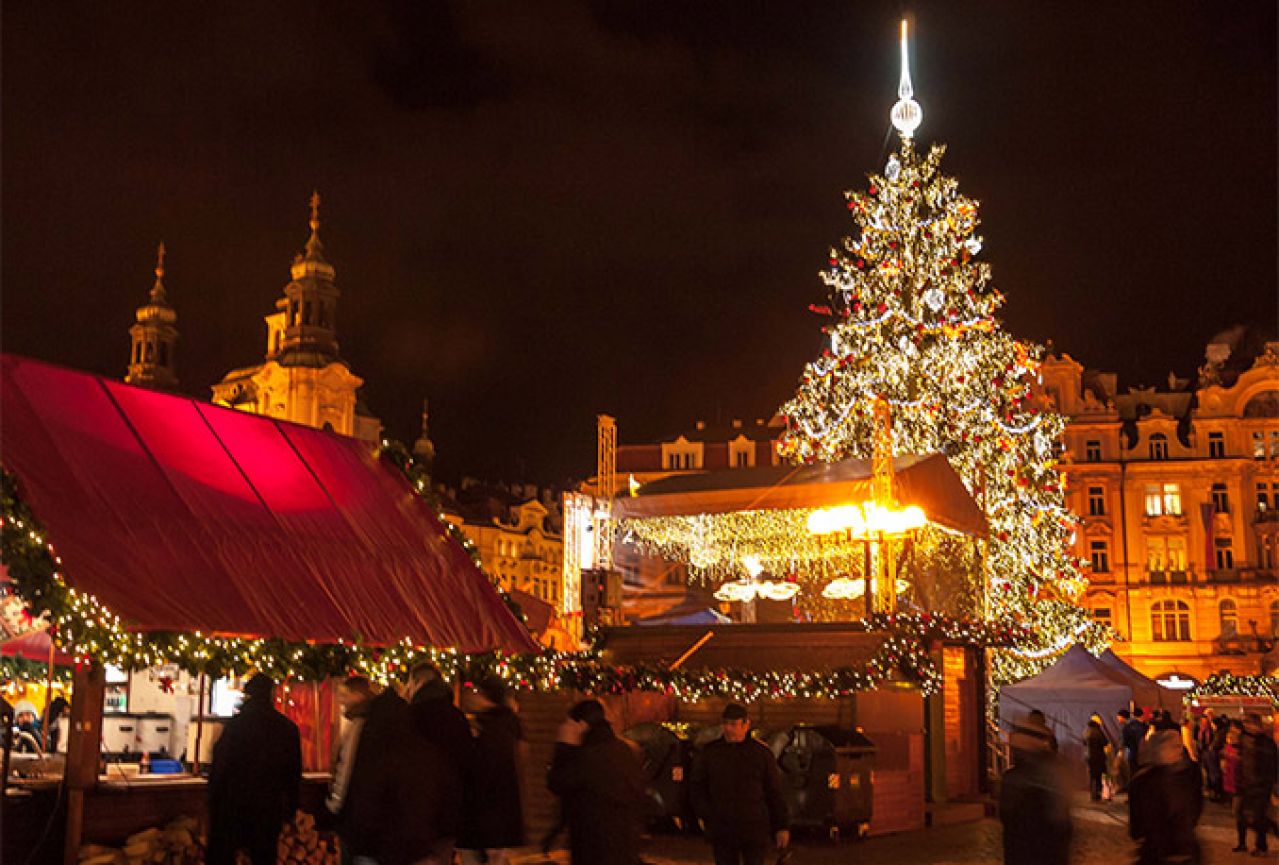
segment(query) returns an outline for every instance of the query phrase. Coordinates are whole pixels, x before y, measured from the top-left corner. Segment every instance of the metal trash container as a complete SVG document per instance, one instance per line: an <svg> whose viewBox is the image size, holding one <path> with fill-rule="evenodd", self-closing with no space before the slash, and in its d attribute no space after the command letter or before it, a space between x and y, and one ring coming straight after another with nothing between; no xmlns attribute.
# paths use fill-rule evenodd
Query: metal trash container
<svg viewBox="0 0 1279 865"><path fill-rule="evenodd" d="M673 821L679 826L685 818L687 807L686 780L688 772L689 747L677 728L655 723L647 723L629 727L622 735L638 745L649 808L645 816L647 823Z"/></svg>
<svg viewBox="0 0 1279 865"><path fill-rule="evenodd" d="M817 728L834 747L836 758L835 772L829 780L834 800L833 824L837 830L854 832L859 837L864 837L869 831L873 805L873 776L876 748L860 729L834 726L825 726Z"/></svg>
<svg viewBox="0 0 1279 865"><path fill-rule="evenodd" d="M838 781L836 749L816 727L798 725L785 730L770 734L764 741L769 746L777 760L783 783L783 789L792 827L802 829L819 829L825 831L835 827L835 785Z"/></svg>

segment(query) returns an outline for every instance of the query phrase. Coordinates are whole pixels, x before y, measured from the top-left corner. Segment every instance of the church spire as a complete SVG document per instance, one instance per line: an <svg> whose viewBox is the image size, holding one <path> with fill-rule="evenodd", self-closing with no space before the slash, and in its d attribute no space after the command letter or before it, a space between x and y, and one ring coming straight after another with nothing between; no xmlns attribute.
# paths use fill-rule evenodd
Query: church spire
<svg viewBox="0 0 1279 865"><path fill-rule="evenodd" d="M324 262L323 245L318 236L318 231L320 226L319 211L321 200L318 190L314 190L309 201L310 209L310 217L309 224L311 233L305 247L304 260Z"/></svg>
<svg viewBox="0 0 1279 865"><path fill-rule="evenodd" d="M421 424L421 430L420 435L413 445L413 453L419 464L429 472L432 466L435 455L435 447L430 437L429 422L429 400L424 398L422 403Z"/></svg>
<svg viewBox="0 0 1279 865"><path fill-rule="evenodd" d="M899 132L903 139L910 139L922 121L922 108L913 98L913 88L910 75L908 47L908 22L905 18L901 21L900 38L901 70L898 90L899 100L894 106L891 113L892 124Z"/></svg>
<svg viewBox="0 0 1279 865"><path fill-rule="evenodd" d="M131 347L130 360L125 381L130 384L161 390L174 390L177 386L175 366L178 332L176 326L177 314L167 300L167 292L164 284L166 247L161 242L157 248L157 258L154 270L155 280L149 292L149 302L136 310L135 323L130 327Z"/></svg>

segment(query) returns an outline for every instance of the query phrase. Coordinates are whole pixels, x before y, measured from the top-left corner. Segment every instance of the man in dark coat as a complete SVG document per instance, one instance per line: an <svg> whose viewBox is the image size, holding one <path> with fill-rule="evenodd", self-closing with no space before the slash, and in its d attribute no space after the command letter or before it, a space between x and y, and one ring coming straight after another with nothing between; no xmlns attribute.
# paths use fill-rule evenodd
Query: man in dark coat
<svg viewBox="0 0 1279 865"><path fill-rule="evenodd" d="M574 706L561 728L548 777L548 788L561 798L563 820L569 830L572 865L637 865L641 815L645 802L644 782L638 757L626 743L616 737L600 703L594 700L586 700Z"/></svg>
<svg viewBox="0 0 1279 865"><path fill-rule="evenodd" d="M1121 730L1121 741L1124 748L1130 772L1135 773L1139 767L1141 745L1149 728L1142 718L1142 709L1137 708L1129 718L1127 710L1121 710L1119 714L1124 720Z"/></svg>
<svg viewBox="0 0 1279 865"><path fill-rule="evenodd" d="M444 800L457 794L446 786L440 767L444 762L437 749L415 733L408 705L391 687L361 705L362 725L337 819L344 859L371 859L379 865L408 865L430 858L441 839L439 814Z"/></svg>
<svg viewBox="0 0 1279 865"><path fill-rule="evenodd" d="M520 720L510 705L505 683L498 677L489 677L477 683L475 697L478 710L474 717L477 730L470 774L465 780L463 824L458 843L463 865L507 865L510 850L524 844L523 820L518 765L518 752L522 736Z"/></svg>
<svg viewBox="0 0 1279 865"><path fill-rule="evenodd" d="M427 661L421 661L412 668L405 692L414 734L435 748L440 760L433 772L444 793L437 818L438 839L426 862L447 864L452 862L455 843L462 827L463 782L469 775L474 744L469 723L463 713L454 705L452 692L437 667Z"/></svg>
<svg viewBox="0 0 1279 865"><path fill-rule="evenodd" d="M782 850L789 845L788 817L777 760L767 746L750 736L750 723L745 706L731 702L724 709L720 723L724 734L704 747L694 767L690 783L690 792L696 813L704 820L707 838L712 845L716 865L762 865L771 844Z"/></svg>
<svg viewBox="0 0 1279 865"><path fill-rule="evenodd" d="M1199 769L1186 757L1179 730L1158 730L1142 745L1143 765L1134 775L1129 787L1130 835L1139 845L1137 865L1195 865L1202 861L1200 848L1195 835L1195 828L1202 812L1202 787Z"/></svg>
<svg viewBox="0 0 1279 865"><path fill-rule="evenodd" d="M214 748L208 784L210 825L207 865L234 865L237 850L245 851L253 865L276 865L278 837L282 826L293 818L297 810L301 772L300 736L297 726L276 710L273 703L274 681L259 672L244 687L244 700L238 713L227 722Z"/></svg>
<svg viewBox="0 0 1279 865"><path fill-rule="evenodd" d="M1269 815L1270 799L1275 790L1277 769L1277 748L1273 739L1264 728L1259 714L1251 713L1244 716L1239 771L1241 817L1252 826L1255 836L1253 856L1268 856L1267 833L1270 821Z"/></svg>
<svg viewBox="0 0 1279 865"><path fill-rule="evenodd" d="M1015 727L1010 737L1013 765L1004 774L1001 787L1000 818L1003 825L1004 865L1068 865L1071 839L1070 795L1058 757L1051 749L1052 734L1045 724L1028 717Z"/></svg>

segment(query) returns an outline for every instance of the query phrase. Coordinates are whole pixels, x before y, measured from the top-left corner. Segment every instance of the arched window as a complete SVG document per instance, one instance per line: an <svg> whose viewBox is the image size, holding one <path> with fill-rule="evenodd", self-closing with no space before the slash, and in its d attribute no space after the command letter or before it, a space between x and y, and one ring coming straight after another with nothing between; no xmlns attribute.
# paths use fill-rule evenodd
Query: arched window
<svg viewBox="0 0 1279 865"><path fill-rule="evenodd" d="M1223 599L1219 607L1221 637L1232 637L1238 634L1238 614L1236 602L1232 599Z"/></svg>
<svg viewBox="0 0 1279 865"><path fill-rule="evenodd" d="M133 361L135 363L140 363L142 359L142 342L134 342Z"/></svg>
<svg viewBox="0 0 1279 865"><path fill-rule="evenodd" d="M1172 598L1154 603L1151 609L1151 621L1152 637L1154 641L1190 641L1190 633L1189 606L1185 603Z"/></svg>
<svg viewBox="0 0 1279 865"><path fill-rule="evenodd" d="M1149 443L1149 451L1150 459L1155 460L1166 460L1168 457L1168 443L1167 436L1162 433L1155 433L1150 436Z"/></svg>
<svg viewBox="0 0 1279 865"><path fill-rule="evenodd" d="M147 342L145 347L144 360L149 363L154 361L154 343L150 342Z"/></svg>
<svg viewBox="0 0 1279 865"><path fill-rule="evenodd" d="M168 343L163 341L158 344L159 356L158 363L162 366L168 366Z"/></svg>
<svg viewBox="0 0 1279 865"><path fill-rule="evenodd" d="M1279 636L1279 600L1270 602L1269 609L1270 631L1272 637Z"/></svg>

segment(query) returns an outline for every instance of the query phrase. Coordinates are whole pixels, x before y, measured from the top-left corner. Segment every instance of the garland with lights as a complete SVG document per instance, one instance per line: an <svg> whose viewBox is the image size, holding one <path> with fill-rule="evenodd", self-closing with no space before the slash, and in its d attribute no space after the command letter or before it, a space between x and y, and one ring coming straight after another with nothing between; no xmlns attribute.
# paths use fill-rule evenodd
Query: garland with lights
<svg viewBox="0 0 1279 865"><path fill-rule="evenodd" d="M0 476L0 552L19 596L34 614L48 614L56 640L76 657L131 670L173 663L191 674L238 675L258 670L281 680L315 680L359 672L383 683L400 677L418 660L429 657L449 680L469 682L496 674L517 689L544 691L570 690L601 695L650 690L691 700L720 696L747 701L768 697L838 697L897 680L915 684L926 693L935 693L942 679L929 650L939 640L976 645L1016 645L1030 637L1025 628L1012 623L966 622L934 615L877 615L853 624L854 628L885 635L885 640L864 668L838 668L825 672L668 669L656 664L607 665L596 650L574 654L548 651L539 655L467 654L400 643L381 648L348 643L314 644L273 639L226 638L198 633L134 632L92 596L68 586L58 569L60 562L33 515L18 496L14 478L6 472Z"/></svg>
<svg viewBox="0 0 1279 865"><path fill-rule="evenodd" d="M21 655L11 657L0 657L0 681L7 682L18 682L34 684L44 684L48 678L48 669L47 662L29 659ZM55 665L53 680L57 683L66 683L71 680L72 672L69 668Z"/></svg>
<svg viewBox="0 0 1279 865"><path fill-rule="evenodd" d="M1239 676L1223 671L1211 675L1185 695L1184 699L1188 702L1198 697L1211 696L1237 696L1260 697L1269 699L1275 706L1279 706L1279 677L1262 675L1246 676Z"/></svg>
<svg viewBox="0 0 1279 865"><path fill-rule="evenodd" d="M1000 684L1036 673L1077 640L1098 652L1111 637L1075 603L1087 581L1069 546L1077 523L1066 505L1055 453L1064 418L1039 404L1035 391L1041 348L1008 335L994 316L1004 297L990 285L990 266L976 258L982 249L977 203L958 192L958 182L939 171L944 148L938 144L922 155L905 135L882 174L871 174L867 190L846 194L856 233L830 254L828 268L820 274L829 289L829 302L810 309L826 319L827 348L805 369L796 395L780 410L787 424L779 443L780 456L798 464L870 457L874 431L873 400L886 399L891 408L894 453L945 453L986 515L991 533L984 560L967 578L983 588L985 615L996 619L1011 616L1031 626L1034 637L1019 650L993 652L992 677Z"/></svg>

